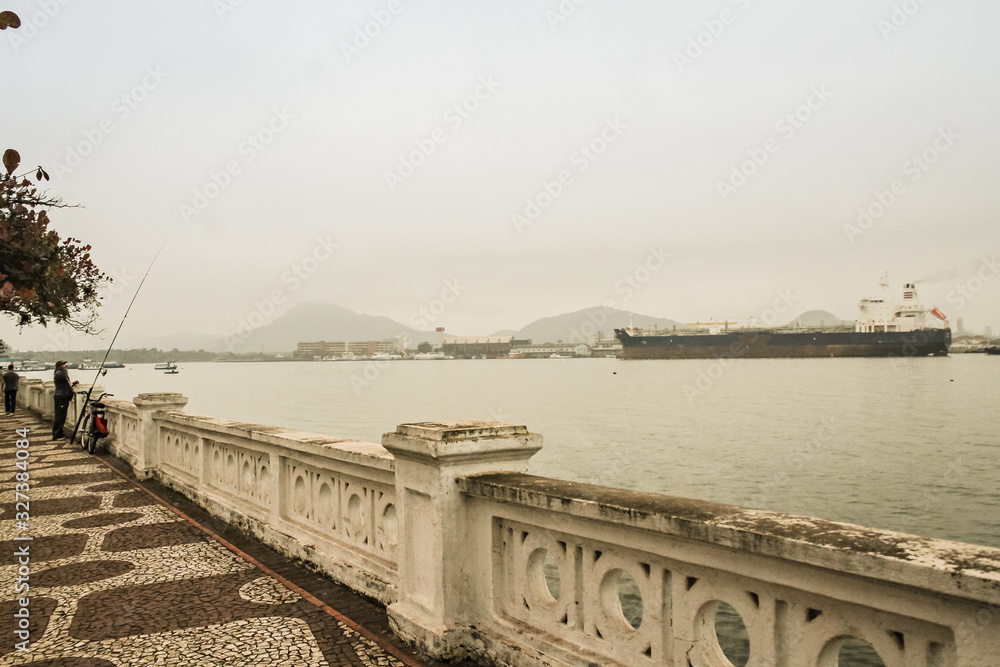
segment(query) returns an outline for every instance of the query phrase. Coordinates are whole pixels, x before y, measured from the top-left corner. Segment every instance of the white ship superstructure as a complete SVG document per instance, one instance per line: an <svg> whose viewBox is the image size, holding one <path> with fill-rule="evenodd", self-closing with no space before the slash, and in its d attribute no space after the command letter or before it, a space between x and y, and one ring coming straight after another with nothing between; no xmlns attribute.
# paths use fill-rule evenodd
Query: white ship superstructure
<svg viewBox="0 0 1000 667"><path fill-rule="evenodd" d="M871 297L862 299L859 303L859 316L856 322L855 331L867 333L896 332L912 332L928 328L926 315L931 314L943 322L947 328L947 318L936 308L927 308L920 303L915 283L904 284L901 300L890 297L887 275L879 281L879 292Z"/></svg>

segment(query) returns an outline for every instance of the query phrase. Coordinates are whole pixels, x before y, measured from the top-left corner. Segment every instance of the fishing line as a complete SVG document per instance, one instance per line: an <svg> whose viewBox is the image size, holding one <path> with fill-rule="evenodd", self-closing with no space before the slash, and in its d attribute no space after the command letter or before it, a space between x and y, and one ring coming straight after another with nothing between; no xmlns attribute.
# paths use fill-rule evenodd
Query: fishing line
<svg viewBox="0 0 1000 667"><path fill-rule="evenodd" d="M73 444L83 417L85 415L87 406L91 398L93 390L104 368L106 362L128 315L144 283L163 248L169 239L169 236L160 245L141 280L112 339L111 343L98 369L93 382L88 390L83 406L79 413L71 436L69 440L70 444Z"/></svg>

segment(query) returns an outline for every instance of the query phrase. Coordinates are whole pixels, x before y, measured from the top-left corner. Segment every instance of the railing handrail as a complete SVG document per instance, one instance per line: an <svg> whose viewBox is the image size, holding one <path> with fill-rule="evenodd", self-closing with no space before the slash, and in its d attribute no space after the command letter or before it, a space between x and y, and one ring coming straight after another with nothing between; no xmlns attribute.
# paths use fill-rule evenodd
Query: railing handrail
<svg viewBox="0 0 1000 667"><path fill-rule="evenodd" d="M864 576L969 600L1000 605L1000 549L915 535L814 518L580 483L516 473L495 473L461 478L460 489L469 495L687 539L855 575Z"/></svg>

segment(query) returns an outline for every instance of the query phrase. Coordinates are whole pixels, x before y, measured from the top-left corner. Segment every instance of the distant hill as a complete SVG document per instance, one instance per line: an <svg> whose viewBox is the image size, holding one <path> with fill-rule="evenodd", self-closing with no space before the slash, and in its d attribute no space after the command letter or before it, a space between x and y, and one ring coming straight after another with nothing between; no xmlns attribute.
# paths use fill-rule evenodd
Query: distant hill
<svg viewBox="0 0 1000 667"><path fill-rule="evenodd" d="M855 322L852 320L842 320L838 318L833 314L824 310L811 310L803 313L789 322L788 325L793 326L809 327L832 326L853 326Z"/></svg>
<svg viewBox="0 0 1000 667"><path fill-rule="evenodd" d="M297 343L305 341L358 341L392 339L398 337L406 337L412 349L421 341L437 342L440 335L433 331L418 331L386 317L362 314L328 302L305 302L294 306L270 323L254 330L244 337L230 336L224 343L228 352L230 340L235 342L234 352L286 352L295 350Z"/></svg>
<svg viewBox="0 0 1000 667"><path fill-rule="evenodd" d="M514 334L516 339L529 339L538 344L549 342L586 342L588 338L600 331L607 338L613 338L613 329L627 327L632 319L636 327L652 329L654 325L660 328L686 328L685 324L664 318L657 318L601 306L597 306L560 315L543 318L530 323Z"/></svg>

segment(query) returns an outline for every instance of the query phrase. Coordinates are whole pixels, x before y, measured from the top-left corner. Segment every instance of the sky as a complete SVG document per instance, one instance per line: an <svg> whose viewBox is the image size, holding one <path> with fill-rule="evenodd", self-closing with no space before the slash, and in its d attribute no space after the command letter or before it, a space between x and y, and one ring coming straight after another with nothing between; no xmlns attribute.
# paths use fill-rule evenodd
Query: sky
<svg viewBox="0 0 1000 667"><path fill-rule="evenodd" d="M457 2L422 0L268 3L245 0L71 2L6 0L24 24L0 34L6 91L2 113L5 143L21 152L23 166L43 165L52 176L48 192L82 207L55 212L52 228L92 244L94 261L116 281L104 292L103 339L70 337L59 327L17 329L9 318L0 322L0 336L19 349L102 347L156 255L118 344L176 332L232 333L244 322L266 324L297 303L321 300L411 325L469 336L522 327L538 318L600 305L683 321L758 318L770 308L790 317L816 307L850 320L886 271L894 287L917 280L921 297L970 329L1000 328L1000 234L996 185L1000 180L1000 5L984 0L852 0L809 4L790 0Z"/></svg>

